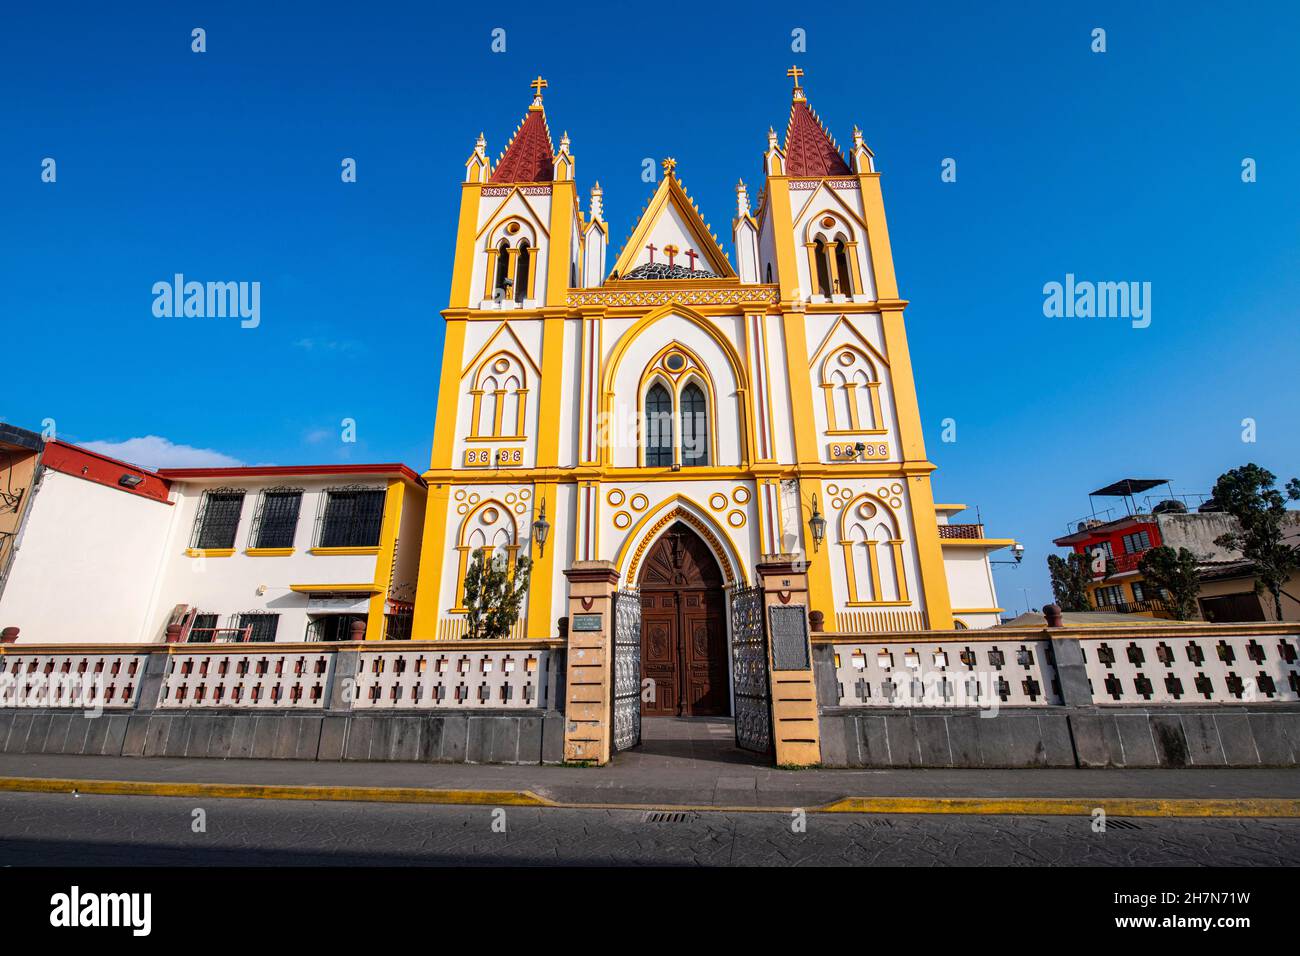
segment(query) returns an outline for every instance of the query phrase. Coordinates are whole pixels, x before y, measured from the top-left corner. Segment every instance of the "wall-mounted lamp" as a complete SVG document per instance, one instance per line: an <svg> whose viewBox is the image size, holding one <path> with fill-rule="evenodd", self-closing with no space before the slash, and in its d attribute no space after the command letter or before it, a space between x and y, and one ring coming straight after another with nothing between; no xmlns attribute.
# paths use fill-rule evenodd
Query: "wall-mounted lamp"
<svg viewBox="0 0 1300 956"><path fill-rule="evenodd" d="M813 494L812 514L809 520L809 527L815 551L819 551L821 542L824 540L827 522L820 512L817 495Z"/></svg>
<svg viewBox="0 0 1300 956"><path fill-rule="evenodd" d="M144 480L142 476L125 473L118 478L118 485L129 488L134 488L141 484Z"/></svg>
<svg viewBox="0 0 1300 956"><path fill-rule="evenodd" d="M538 546L539 552L539 557L544 555L544 546L548 537L551 526L546 519L546 503L544 498L541 503L541 508L537 519L533 522L532 527L533 537Z"/></svg>
<svg viewBox="0 0 1300 956"><path fill-rule="evenodd" d="M1024 546L1017 542L1012 547L1013 560L990 561L990 564L1012 565L1016 566L1020 565L1023 559L1025 550Z"/></svg>

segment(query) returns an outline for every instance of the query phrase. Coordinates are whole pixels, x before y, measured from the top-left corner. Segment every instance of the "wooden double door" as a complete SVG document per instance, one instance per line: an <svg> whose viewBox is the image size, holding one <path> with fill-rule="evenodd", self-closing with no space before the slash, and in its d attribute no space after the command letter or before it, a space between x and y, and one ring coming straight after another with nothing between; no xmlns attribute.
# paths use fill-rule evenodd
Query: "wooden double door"
<svg viewBox="0 0 1300 956"><path fill-rule="evenodd" d="M730 712L730 671L727 648L725 600L720 571L705 543L686 525L679 523L667 532L652 549L640 582L642 617L642 678L653 681L652 691L642 703L643 716L727 716Z"/></svg>

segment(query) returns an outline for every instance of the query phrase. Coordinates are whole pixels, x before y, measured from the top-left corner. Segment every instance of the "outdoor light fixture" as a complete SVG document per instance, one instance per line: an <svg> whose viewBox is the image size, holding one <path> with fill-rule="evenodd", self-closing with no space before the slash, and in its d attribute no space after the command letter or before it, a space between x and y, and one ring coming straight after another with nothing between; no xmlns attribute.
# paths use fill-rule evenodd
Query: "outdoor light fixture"
<svg viewBox="0 0 1300 956"><path fill-rule="evenodd" d="M824 540L827 522L819 511L817 495L813 494L812 514L809 520L809 526L814 545L815 551L819 551L821 542Z"/></svg>
<svg viewBox="0 0 1300 956"><path fill-rule="evenodd" d="M143 482L143 477L138 475L127 474L123 473L118 480L119 485L129 488L135 488Z"/></svg>
<svg viewBox="0 0 1300 956"><path fill-rule="evenodd" d="M546 503L544 498L541 503L541 507L539 515L532 525L533 537L538 546L540 556L544 556L544 546L548 537L551 525L546 519Z"/></svg>
<svg viewBox="0 0 1300 956"><path fill-rule="evenodd" d="M1012 552L1014 560L990 561L990 564L1012 565L1016 566L1020 565L1023 559L1025 550L1024 546L1017 542L1012 546Z"/></svg>

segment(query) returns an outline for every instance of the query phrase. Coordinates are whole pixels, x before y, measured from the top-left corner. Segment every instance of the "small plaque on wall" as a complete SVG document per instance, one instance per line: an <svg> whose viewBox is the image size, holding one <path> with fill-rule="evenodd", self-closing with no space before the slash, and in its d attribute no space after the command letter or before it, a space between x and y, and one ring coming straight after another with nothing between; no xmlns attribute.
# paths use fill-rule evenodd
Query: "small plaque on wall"
<svg viewBox="0 0 1300 956"><path fill-rule="evenodd" d="M769 608L770 635L774 670L810 670L810 656L806 609L803 605L775 606Z"/></svg>
<svg viewBox="0 0 1300 956"><path fill-rule="evenodd" d="M573 616L571 630L579 632L598 632L602 630L603 626L601 614L578 614Z"/></svg>

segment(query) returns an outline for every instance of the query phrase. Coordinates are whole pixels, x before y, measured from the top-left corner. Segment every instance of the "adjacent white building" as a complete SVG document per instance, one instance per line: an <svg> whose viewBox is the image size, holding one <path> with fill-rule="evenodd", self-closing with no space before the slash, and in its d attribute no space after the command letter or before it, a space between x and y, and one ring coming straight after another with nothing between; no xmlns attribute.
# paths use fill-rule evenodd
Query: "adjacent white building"
<svg viewBox="0 0 1300 956"><path fill-rule="evenodd" d="M356 636L400 638L408 635L418 568L425 499L424 481L400 464L147 470L62 442L49 442L43 450L0 596L0 628L17 628L22 643L105 643L158 642L172 640L337 640Z"/></svg>

